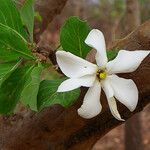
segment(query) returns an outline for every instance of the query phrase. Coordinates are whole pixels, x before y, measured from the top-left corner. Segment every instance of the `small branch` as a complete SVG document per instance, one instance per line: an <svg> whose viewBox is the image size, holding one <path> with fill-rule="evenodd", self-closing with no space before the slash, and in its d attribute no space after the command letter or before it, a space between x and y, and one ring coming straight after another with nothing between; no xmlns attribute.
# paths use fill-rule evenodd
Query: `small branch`
<svg viewBox="0 0 150 150"><path fill-rule="evenodd" d="M68 0L36 0L35 7L35 11L39 12L39 13L42 18L42 22L35 20L34 35L34 39L37 44L36 49L34 49L34 52L37 57L44 61L49 58L55 66L57 63L56 64L55 54L55 50L54 50L47 44L43 43L43 42L40 38L44 32L47 28L48 26L53 20L56 16L60 14L66 4ZM24 0L18 0L16 2L18 6L23 5L23 3L26 1Z"/></svg>
<svg viewBox="0 0 150 150"><path fill-rule="evenodd" d="M34 35L36 43L38 43L39 42L41 33L43 33L46 29L48 25L56 16L56 15L60 14L63 9L65 5L68 0L36 0L35 10L38 11L42 18L42 22L38 21L35 22L35 35Z"/></svg>

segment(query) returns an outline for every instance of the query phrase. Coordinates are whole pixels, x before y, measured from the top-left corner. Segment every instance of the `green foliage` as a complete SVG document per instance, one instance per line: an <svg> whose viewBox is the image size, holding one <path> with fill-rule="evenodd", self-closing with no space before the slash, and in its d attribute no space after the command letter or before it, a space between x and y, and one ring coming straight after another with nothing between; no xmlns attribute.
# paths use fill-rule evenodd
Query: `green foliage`
<svg viewBox="0 0 150 150"><path fill-rule="evenodd" d="M148 1L146 0L139 0L139 3L143 5L144 4Z"/></svg>
<svg viewBox="0 0 150 150"><path fill-rule="evenodd" d="M115 57L116 59L116 57L118 54L119 50L117 49L112 49L114 50L107 51L107 56L109 61L113 60Z"/></svg>
<svg viewBox="0 0 150 150"><path fill-rule="evenodd" d="M35 19L40 22L42 22L43 18L42 17L39 13L40 12L35 12L34 15Z"/></svg>
<svg viewBox="0 0 150 150"><path fill-rule="evenodd" d="M76 17L69 17L71 18L67 19L65 23L61 29L60 37L60 41L62 46L65 51L68 51L74 54L83 58L85 58L88 53L91 49L91 48L86 45L85 42L84 42L87 36L90 31L90 27L88 26L87 22L83 21Z"/></svg>
<svg viewBox="0 0 150 150"><path fill-rule="evenodd" d="M0 66L0 81L9 71L10 73L10 71L14 66L16 63L14 62L8 62L4 63L1 63Z"/></svg>
<svg viewBox="0 0 150 150"><path fill-rule="evenodd" d="M22 36L26 39L27 39L27 35L25 31L24 30L20 15L20 14L15 5L15 3L11 0L0 0L0 23L9 27L16 31ZM1 35L0 37L1 39Z"/></svg>
<svg viewBox="0 0 150 150"><path fill-rule="evenodd" d="M14 109L16 105L20 98L21 93L27 80L29 77L31 70L32 72L33 66L26 66L24 67L18 68L13 71L1 84L0 89L0 113L5 114L11 113Z"/></svg>
<svg viewBox="0 0 150 150"><path fill-rule="evenodd" d="M21 17L24 24L27 28L30 35L30 39L32 43L33 41L33 34L34 20L34 6L35 0L26 0L20 11Z"/></svg>
<svg viewBox="0 0 150 150"><path fill-rule="evenodd" d="M21 97L21 101L22 101L24 105L28 106L32 109L31 110L37 111L37 95L39 90L40 80L41 73L43 69L44 68L40 65L38 66L37 66L34 68L33 69L31 72L27 82L22 92Z"/></svg>
<svg viewBox="0 0 150 150"><path fill-rule="evenodd" d="M20 65L21 61L21 60L17 62L11 62L1 63L0 66L0 85L1 87L1 83L6 80L13 71Z"/></svg>
<svg viewBox="0 0 150 150"><path fill-rule="evenodd" d="M125 12L125 0L99 0L97 1L99 2L94 5L89 5L89 7L90 13L89 11L87 12L89 17L93 17L93 16L97 18L99 20L100 18L100 20L108 23L108 22L112 24L114 24L115 21L119 19L120 20L123 16Z"/></svg>
<svg viewBox="0 0 150 150"><path fill-rule="evenodd" d="M18 60L18 58L22 57L28 59L35 59L28 47L28 44L26 40L27 36L27 34L24 30L20 15L19 11L18 10L15 5L14 1L10 0L0 0L0 60L7 61Z"/></svg>
<svg viewBox="0 0 150 150"><path fill-rule="evenodd" d="M31 79L30 84L34 84L32 83L35 82L34 76L34 72L36 74L36 69L32 72L36 63L35 61L33 65L23 66L21 66L22 59L16 63L16 61L20 59L20 58L24 58L28 60L36 60L31 51L29 48L29 44L26 40L27 38L27 34L24 30L24 29L18 9L17 9L13 0L0 0L0 113L5 114L11 113L14 109L17 103L20 99L20 97L25 85L27 85L27 80L28 82L30 78ZM26 2L21 11L23 15L23 13L25 13L29 15L28 8L30 4L26 4ZM34 91L33 90L33 88L30 92L34 92L35 92L35 88ZM26 86L26 88L24 91L28 90L29 91ZM31 31L31 27L30 25L30 29L29 33ZM25 19L27 20L28 15ZM29 103L29 105L34 106ZM37 81L40 83L40 80ZM34 13L33 11L33 15L34 17ZM30 19L30 22L32 25L31 21ZM33 34L33 30L32 28L32 32ZM25 64L27 63L25 60ZM31 89L30 87L29 85L29 89ZM32 26L33 29L33 24Z"/></svg>
<svg viewBox="0 0 150 150"><path fill-rule="evenodd" d="M7 26L0 23L0 59L6 61L15 60L19 58L20 57L22 57L28 59L35 59L28 47L28 44L24 38L17 32L13 29Z"/></svg>
<svg viewBox="0 0 150 150"><path fill-rule="evenodd" d="M38 96L38 107L41 111L42 108L50 106L55 104L59 104L65 107L69 107L70 106L76 101L80 94L80 89L78 89L68 92L58 93L57 91L58 87L61 83L62 81L63 83L64 79L62 80L63 79L59 80L45 80L41 82L39 91Z"/></svg>
<svg viewBox="0 0 150 150"><path fill-rule="evenodd" d="M111 17L115 18L113 19L120 17L124 14L125 8L125 1L121 0L113 0L112 8L111 13Z"/></svg>

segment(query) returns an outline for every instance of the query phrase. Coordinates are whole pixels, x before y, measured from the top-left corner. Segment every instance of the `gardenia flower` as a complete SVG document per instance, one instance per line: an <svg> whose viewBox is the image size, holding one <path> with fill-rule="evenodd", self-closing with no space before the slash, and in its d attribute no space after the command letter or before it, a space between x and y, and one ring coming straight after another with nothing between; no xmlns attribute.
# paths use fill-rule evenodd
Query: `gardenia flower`
<svg viewBox="0 0 150 150"><path fill-rule="evenodd" d="M96 29L93 29L86 38L85 43L91 47L97 50L96 57L95 57L97 65L94 64L74 55L69 52L61 51L56 51L57 62L59 66L62 71L69 79L68 79L61 83L59 87L57 92L64 92L73 90L82 86L89 88L84 98L82 106L78 109L78 113L81 117L89 119L97 115L101 112L102 108L100 101L101 89L103 89L106 95L109 107L112 114L116 119L123 121L117 109L116 100L117 100L126 106L130 111L134 111L137 105L138 99L138 90L134 81L130 79L126 79L119 77L114 74L121 73L127 73L132 72L136 70L143 60L150 52L150 51L142 51L144 50L132 51L120 50L117 56L114 60L108 62L108 59L106 53L106 49L105 40L102 32Z"/></svg>

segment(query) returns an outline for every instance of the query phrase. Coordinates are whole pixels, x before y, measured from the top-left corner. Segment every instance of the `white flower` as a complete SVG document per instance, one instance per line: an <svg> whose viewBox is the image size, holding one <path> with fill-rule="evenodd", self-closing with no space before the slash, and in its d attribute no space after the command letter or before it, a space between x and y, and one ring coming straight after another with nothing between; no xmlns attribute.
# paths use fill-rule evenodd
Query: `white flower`
<svg viewBox="0 0 150 150"><path fill-rule="evenodd" d="M116 99L126 106L130 111L134 111L137 105L138 99L138 90L133 80L129 79L125 79L117 76L116 73L126 73L135 71L139 66L143 60L150 52L150 51L144 51L140 50L136 51L132 51L120 50L116 58L109 62L107 57L106 52L105 40L102 32L96 29L93 29L86 38L85 43L91 47L97 50L96 61L97 65L91 63L87 61L68 52L62 51L56 51L57 62L59 66L62 71L69 79L65 80L58 88L58 92L64 92L72 90L78 88L82 86L86 87L90 87L87 92L84 98L83 104L78 110L78 114L84 118L91 118L97 115L101 112L102 107L100 102L101 88L103 89L106 95L109 107L112 114L116 119L123 121L117 109Z"/></svg>

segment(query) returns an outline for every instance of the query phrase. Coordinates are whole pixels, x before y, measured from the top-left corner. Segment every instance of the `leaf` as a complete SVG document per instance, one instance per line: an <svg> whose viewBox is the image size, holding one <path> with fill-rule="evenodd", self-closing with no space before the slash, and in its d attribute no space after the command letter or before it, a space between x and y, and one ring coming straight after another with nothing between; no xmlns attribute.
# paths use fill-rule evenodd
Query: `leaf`
<svg viewBox="0 0 150 150"><path fill-rule="evenodd" d="M6 80L13 71L17 68L19 68L17 67L21 64L21 60L17 62L9 62L0 64L0 85L1 87L1 83Z"/></svg>
<svg viewBox="0 0 150 150"><path fill-rule="evenodd" d="M14 66L16 63L17 62L8 62L4 63L1 63L0 66L0 79L4 77Z"/></svg>
<svg viewBox="0 0 150 150"><path fill-rule="evenodd" d="M85 44L85 42L84 42L87 36L90 31L90 27L88 26L87 22L83 21L76 17L70 17L65 23L61 29L60 37L60 41L62 46L65 51L68 51L74 54L83 58L85 58L88 53L91 49L90 47Z"/></svg>
<svg viewBox="0 0 150 150"><path fill-rule="evenodd" d="M38 109L44 109L42 108L47 107L55 104L59 104L65 107L69 107L70 106L76 101L80 94L80 89L77 89L72 91L60 93L57 92L58 87L61 83L61 82L65 80L45 80L41 82L39 91L38 96Z"/></svg>
<svg viewBox="0 0 150 150"><path fill-rule="evenodd" d="M34 6L35 0L26 0L20 11L21 17L24 24L27 28L30 35L30 39L32 43L33 41L33 35L34 21Z"/></svg>
<svg viewBox="0 0 150 150"><path fill-rule="evenodd" d="M27 39L27 35L25 31L24 30L20 15L20 14L16 7L14 2L11 0L0 0L0 23L5 25L8 26L16 31L26 39Z"/></svg>
<svg viewBox="0 0 150 150"><path fill-rule="evenodd" d="M0 23L0 59L6 61L16 60L17 59L21 57L28 59L35 59L35 58L32 53L31 50L28 49L28 44L27 42L21 35L11 28Z"/></svg>
<svg viewBox="0 0 150 150"><path fill-rule="evenodd" d="M109 61L113 60L114 59L115 59L118 54L119 50L117 49L112 49L114 50L107 51L107 56Z"/></svg>
<svg viewBox="0 0 150 150"><path fill-rule="evenodd" d="M31 110L37 111L37 95L39 90L40 80L40 76L43 68L42 66L39 66L35 67L32 71L30 75L30 77L27 82L27 83L24 88L21 95L21 101L22 101L24 105L28 106L32 109Z"/></svg>
<svg viewBox="0 0 150 150"><path fill-rule="evenodd" d="M8 78L2 82L1 86L0 87L0 113L5 114L11 113L14 109L16 105L20 98L21 93L26 82L29 77L31 70L32 72L33 66L26 66L24 67L18 68L12 72Z"/></svg>

